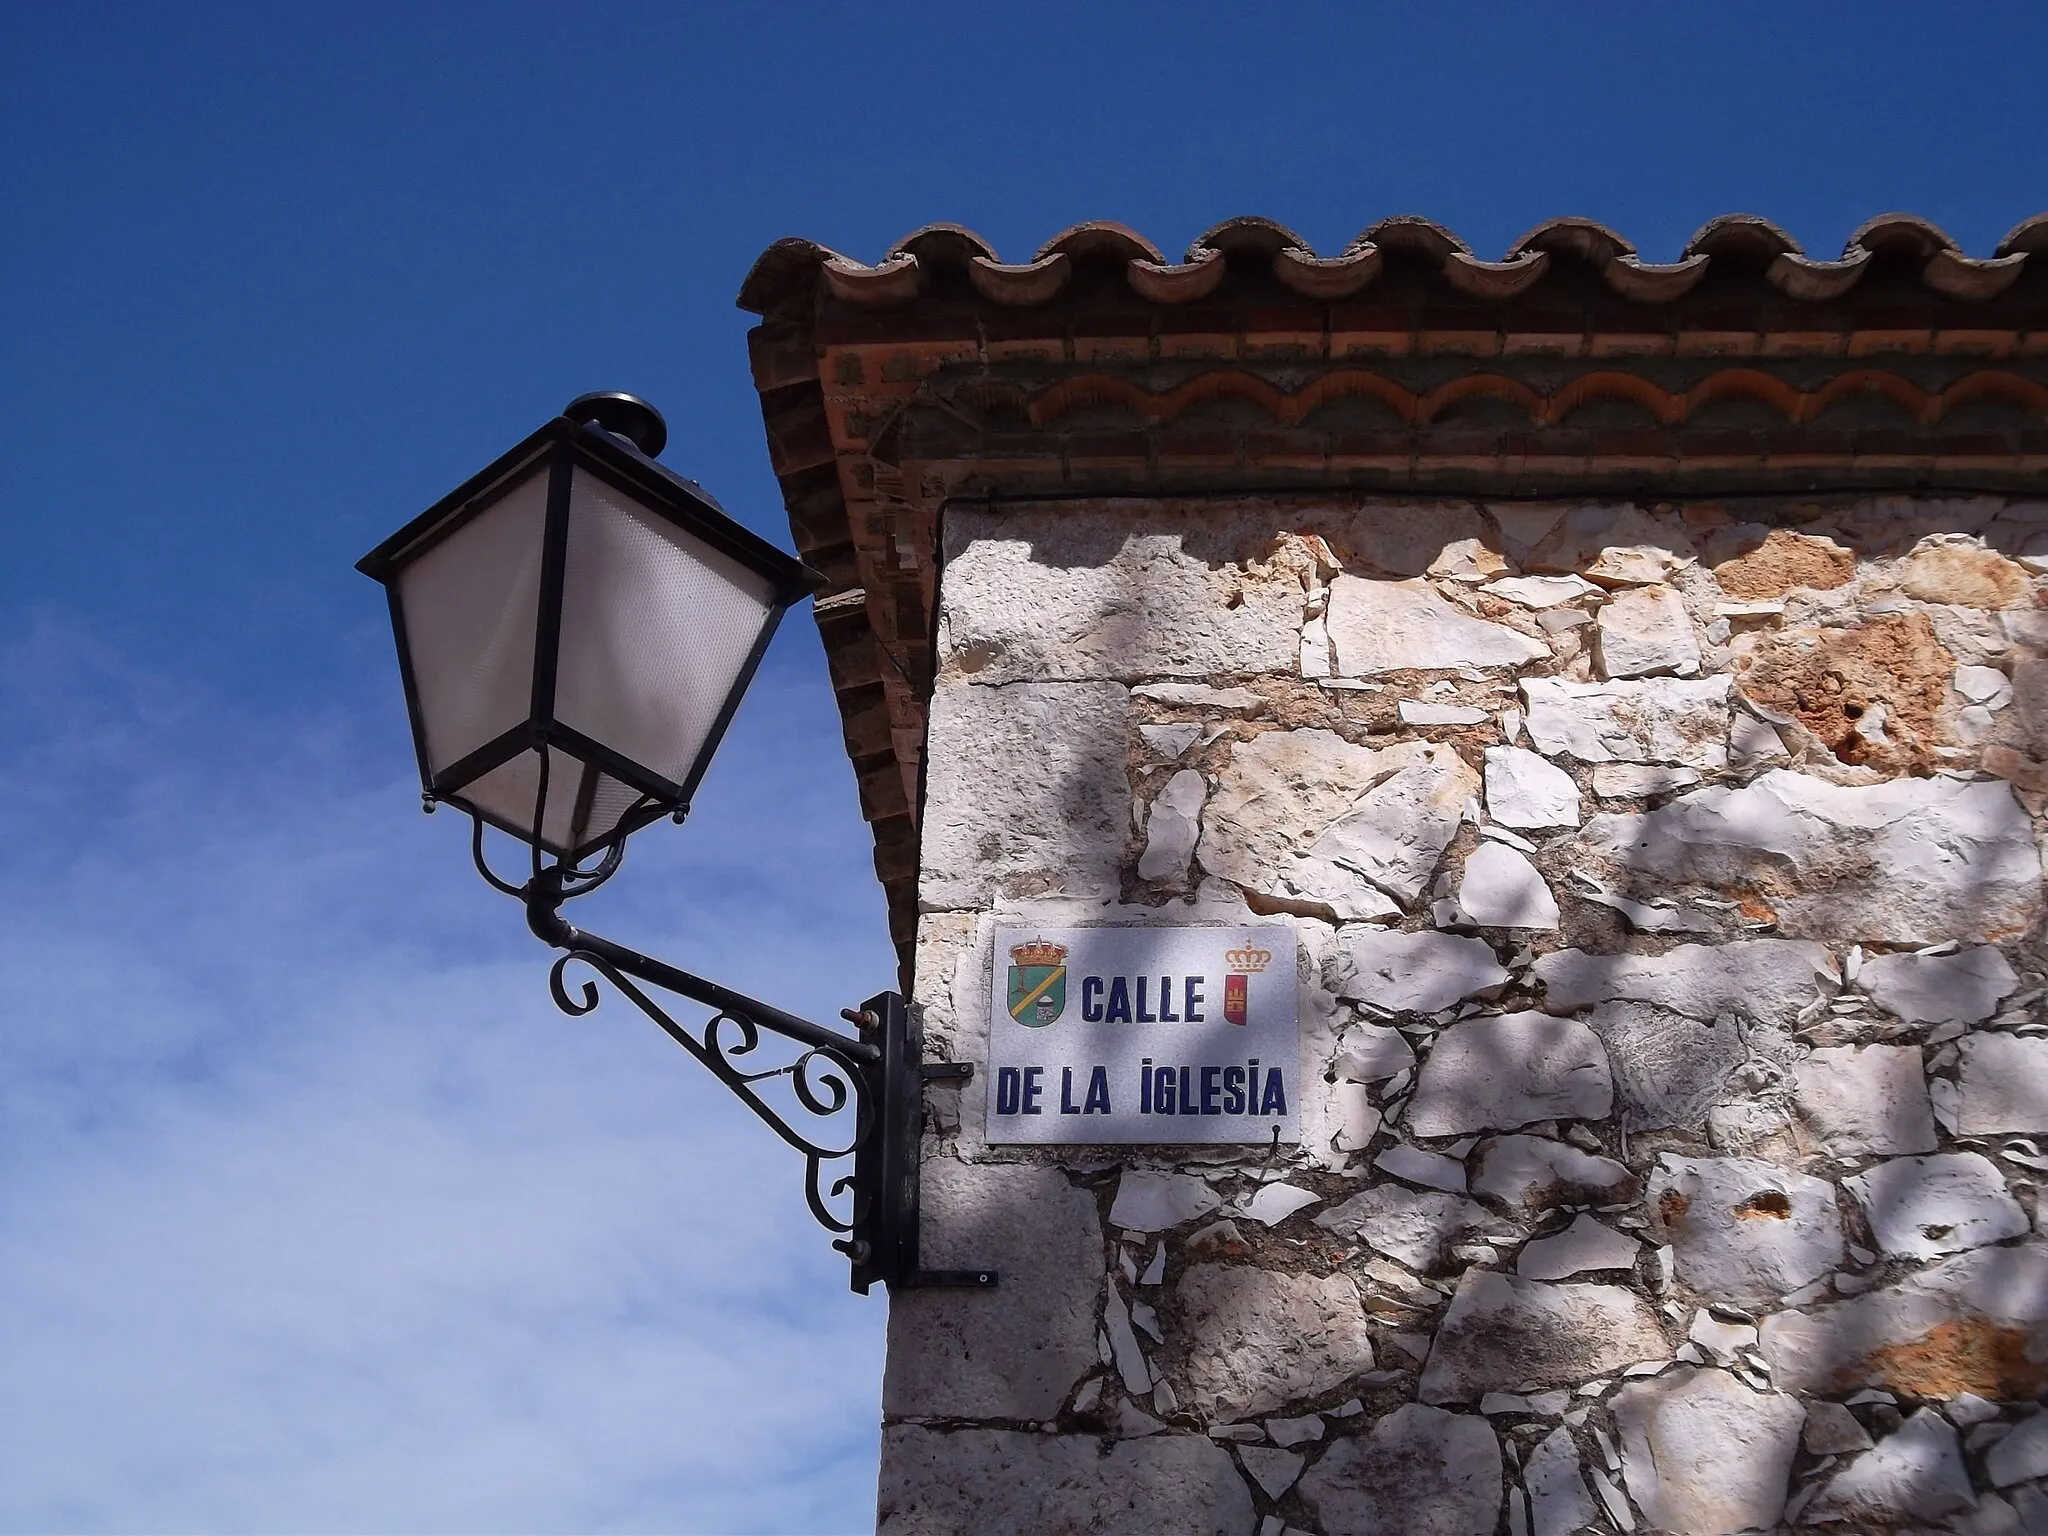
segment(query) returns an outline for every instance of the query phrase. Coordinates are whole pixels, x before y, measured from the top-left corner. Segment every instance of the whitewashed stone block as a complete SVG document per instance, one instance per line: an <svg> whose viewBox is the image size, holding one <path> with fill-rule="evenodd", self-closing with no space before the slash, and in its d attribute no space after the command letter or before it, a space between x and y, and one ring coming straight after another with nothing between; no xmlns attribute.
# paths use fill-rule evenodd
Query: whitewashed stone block
<svg viewBox="0 0 2048 1536"><path fill-rule="evenodd" d="M1604 585L1660 581L1674 568L1695 558L1695 549L1682 523L1675 517L1655 515L1628 503L1564 503L1548 528L1519 559L1527 570L1586 571ZM1501 515L1500 507L1490 507L1497 517Z"/></svg>
<svg viewBox="0 0 2048 1536"><path fill-rule="evenodd" d="M1961 1095L1958 1084L1949 1079L1935 1078L1928 1081L1927 1089L1931 1108L1938 1125L1950 1136L1959 1134Z"/></svg>
<svg viewBox="0 0 2048 1536"><path fill-rule="evenodd" d="M1413 1066L1416 1054L1405 1036L1391 1026L1361 1024L1346 1031L1341 1048L1332 1069L1339 1080L1361 1083L1379 1082ZM1507 979L1504 971L1500 980Z"/></svg>
<svg viewBox="0 0 2048 1536"><path fill-rule="evenodd" d="M1471 1180L1471 1192L1497 1202L1514 1212L1531 1216L1557 1205L1569 1203L1612 1204L1634 1201L1641 1184L1623 1163L1546 1138L1519 1134L1489 1138L1475 1149L1476 1168Z"/></svg>
<svg viewBox="0 0 2048 1536"><path fill-rule="evenodd" d="M1758 1341L1757 1329L1751 1325L1726 1322L1703 1309L1696 1313L1686 1335L1688 1340L1702 1349L1717 1364L1730 1365L1742 1350L1754 1347Z"/></svg>
<svg viewBox="0 0 2048 1536"><path fill-rule="evenodd" d="M1103 1332L1110 1344L1112 1358L1125 1390L1135 1400L1152 1391L1155 1383L1150 1367L1133 1326L1133 1319L1127 1302L1112 1280L1105 1285Z"/></svg>
<svg viewBox="0 0 2048 1536"><path fill-rule="evenodd" d="M1300 632L1298 655L1300 676L1308 680L1318 680L1331 676L1331 654L1325 618L1318 615L1305 621Z"/></svg>
<svg viewBox="0 0 2048 1536"><path fill-rule="evenodd" d="M1122 686L1108 683L1019 683L999 689L970 685L942 686L932 699L919 897L927 910L987 906L1000 895L1065 894L1115 896L1131 815L1126 766L1128 695Z"/></svg>
<svg viewBox="0 0 2048 1536"><path fill-rule="evenodd" d="M1701 783L1700 773L1689 768L1641 764L1603 763L1594 767L1592 777L1594 793L1601 798L1616 799L1636 798L1669 793Z"/></svg>
<svg viewBox="0 0 2048 1536"><path fill-rule="evenodd" d="M1844 1246L1834 1185L1759 1160L1742 1158L1690 1158L1661 1153L1647 1191L1656 1235L1672 1245L1679 1277L1691 1288L1712 1300L1750 1306L1768 1305L1821 1277L1841 1262Z"/></svg>
<svg viewBox="0 0 2048 1536"><path fill-rule="evenodd" d="M987 682L1206 677L1232 673L1293 673L1296 669L1306 576L1314 560L1299 540L1278 539L1255 510L1127 508L1124 518L1079 516L1063 506L1012 506L996 510L951 508L945 521L947 552L941 591L940 651L946 669ZM1247 558L1215 560L1218 545Z"/></svg>
<svg viewBox="0 0 2048 1536"><path fill-rule="evenodd" d="M1632 1268L1641 1250L1641 1242L1611 1229L1589 1214L1581 1214L1564 1231L1528 1243L1517 1258L1516 1273L1523 1278L1538 1280L1563 1280L1585 1272Z"/></svg>
<svg viewBox="0 0 2048 1536"><path fill-rule="evenodd" d="M1610 1522L1619 1530L1628 1531L1634 1528L1634 1516L1626 1496L1622 1492L1617 1482L1600 1465L1589 1467L1588 1475Z"/></svg>
<svg viewBox="0 0 2048 1536"><path fill-rule="evenodd" d="M1184 882L1199 833L1199 813L1207 791L1206 781L1200 773L1186 768L1174 774L1151 803L1146 824L1146 844L1139 863L1139 878L1148 881Z"/></svg>
<svg viewBox="0 0 2048 1536"><path fill-rule="evenodd" d="M1773 770L1745 788L1702 788L1648 814L1594 816L1586 825L1581 842L1589 854L1631 871L1674 883L1749 889L1761 883L1785 892L1772 898L1780 931L1794 937L1848 938L1887 943L1925 943L1948 938L1987 939L2023 931L2040 905L2041 861L2029 819L2004 782L1911 778L1847 788L1786 770Z"/></svg>
<svg viewBox="0 0 2048 1536"><path fill-rule="evenodd" d="M1322 1416L1312 1414L1296 1417L1281 1417L1269 1418L1264 1421L1267 1435L1277 1446L1288 1447L1319 1442L1324 1436L1327 1427Z"/></svg>
<svg viewBox="0 0 2048 1536"><path fill-rule="evenodd" d="M1361 1152L1367 1149L1380 1128L1383 1113L1371 1100L1368 1089L1362 1083L1341 1081L1332 1086L1330 1093L1330 1110L1328 1120L1333 1151L1346 1154Z"/></svg>
<svg viewBox="0 0 2048 1536"><path fill-rule="evenodd" d="M1599 1519L1599 1511L1584 1480L1577 1449L1569 1431L1561 1427L1551 1431L1532 1452L1522 1474L1530 1505L1530 1536L1570 1536Z"/></svg>
<svg viewBox="0 0 2048 1536"><path fill-rule="evenodd" d="M1579 826L1580 822L1580 793L1571 777L1537 753L1511 746L1487 748L1484 754L1484 776L1487 811L1492 820L1504 826L1524 829Z"/></svg>
<svg viewBox="0 0 2048 1536"><path fill-rule="evenodd" d="M922 1170L921 1260L930 1267L999 1269L1003 1276L1004 1306L990 1309L985 1294L920 1288L894 1294L889 1310L887 1362L882 1393L884 1413L1039 1420L1057 1413L1080 1378L1097 1365L1095 1307L1101 1292L1102 1229L1094 1199L1055 1169L1025 1166L971 1167L944 1156L927 1156Z"/></svg>
<svg viewBox="0 0 2048 1536"><path fill-rule="evenodd" d="M1257 1521L1250 1494L1226 1450L1203 1435L1160 1435L1105 1444L1094 1435L1048 1435L989 1429L935 1429L909 1423L885 1427L876 1536L1041 1536L1050 1531L1088 1532L1090 1536L1155 1536L1164 1529L1193 1536L1250 1536Z"/></svg>
<svg viewBox="0 0 2048 1536"><path fill-rule="evenodd" d="M1151 1259L1136 1283L1143 1287L1156 1287L1163 1282L1166 1253L1166 1246L1163 1241L1155 1246Z"/></svg>
<svg viewBox="0 0 2048 1536"><path fill-rule="evenodd" d="M1238 1207L1238 1214L1269 1227L1276 1226L1294 1214L1319 1203L1321 1197L1310 1191L1283 1181L1262 1184L1256 1193Z"/></svg>
<svg viewBox="0 0 2048 1536"><path fill-rule="evenodd" d="M1479 789L1479 778L1449 747L1432 747L1423 760L1400 769L1363 796L1348 812L1325 828L1309 849L1312 861L1323 861L1341 870L1358 873L1405 906L1412 906L1430 883L1444 850L1456 834L1467 804Z"/></svg>
<svg viewBox="0 0 2048 1536"><path fill-rule="evenodd" d="M1468 541L1491 548L1498 546L1475 506L1465 502L1446 500L1413 501L1375 498L1365 502L1350 501L1317 514L1308 521L1321 528L1336 522L1335 533L1346 547L1346 566L1403 577L1421 576L1447 552Z"/></svg>
<svg viewBox="0 0 2048 1536"><path fill-rule="evenodd" d="M1681 1368L1649 1381L1628 1383L1614 1396L1614 1413L1621 1432L1628 1489L1651 1527L1675 1536L1711 1536L1776 1526L1783 1511L1806 1409L1794 1398L1778 1393L1753 1391L1724 1370Z"/></svg>
<svg viewBox="0 0 2048 1536"><path fill-rule="evenodd" d="M1994 1486L2004 1488L2018 1482L2048 1477L2048 1414L2038 1414L2024 1420L1994 1446L1985 1457L1986 1472Z"/></svg>
<svg viewBox="0 0 2048 1536"><path fill-rule="evenodd" d="M1812 942L1760 939L1721 945L1679 945L1659 955L1602 955L1576 949L1560 950L1537 958L1532 974L1546 986L1544 1009L1558 1013L1571 1013L1614 997L1646 1002L1706 1021L1734 1012L1788 1029L1816 994L1818 972L1833 974L1833 962L1824 945Z"/></svg>
<svg viewBox="0 0 2048 1536"><path fill-rule="evenodd" d="M1527 713L1526 728L1537 748L1546 755L1571 757L1586 763L1622 762L1683 765L1712 770L1726 766L1729 678L1719 675L1695 680L1656 678L1583 684L1560 678L1523 678L1520 687Z"/></svg>
<svg viewBox="0 0 2048 1536"><path fill-rule="evenodd" d="M1375 1184L1314 1218L1315 1226L1358 1241L1420 1273L1439 1273L1450 1266L1450 1248L1473 1238L1512 1237L1516 1230L1473 1201L1451 1193L1413 1190L1391 1183Z"/></svg>
<svg viewBox="0 0 2048 1536"><path fill-rule="evenodd" d="M1450 1136L1485 1130L1506 1130L1552 1118L1604 1118L1612 1108L1613 1090L1605 1049L1586 1025L1530 1011L1508 1015L1467 1019L1443 1031L1421 1072L1408 1123L1420 1137Z"/></svg>
<svg viewBox="0 0 2048 1536"><path fill-rule="evenodd" d="M954 989L944 979L955 975L975 951L977 915L971 912L921 913L918 920L916 958L917 975L928 980L918 990L916 1001L921 1007L926 1038L939 1042L941 1048L954 1038L958 1026Z"/></svg>
<svg viewBox="0 0 2048 1536"><path fill-rule="evenodd" d="M1558 904L1543 876L1525 855L1497 841L1485 841L1466 858L1457 892L1458 906L1475 926L1557 932L1561 918Z"/></svg>
<svg viewBox="0 0 2048 1536"><path fill-rule="evenodd" d="M1969 702L1995 711L2010 703L2013 696L2013 687L2010 678L1997 668L1988 666L1967 665L1956 668L1952 684L1958 694Z"/></svg>
<svg viewBox="0 0 2048 1536"><path fill-rule="evenodd" d="M2037 1484L2011 1489L2008 1493L1980 1492L1974 1507L1966 1514L1955 1517L1948 1529L1962 1536L2026 1536L2033 1531L2048 1531L2048 1495Z"/></svg>
<svg viewBox="0 0 2048 1536"><path fill-rule="evenodd" d="M1134 1440L1163 1433L1166 1427L1161 1420L1137 1406L1137 1401L1130 1398L1123 1398L1116 1401L1109 1414L1107 1427L1112 1435L1127 1440ZM1161 1395L1160 1389L1156 1388L1151 1396L1155 1404Z"/></svg>
<svg viewBox="0 0 2048 1536"><path fill-rule="evenodd" d="M1731 716L1728 747L1731 764L1742 771L1750 771L1766 762L1781 761L1789 756L1782 737L1772 725L1744 710L1735 710ZM1866 715L1867 730L1877 730L1877 721Z"/></svg>
<svg viewBox="0 0 2048 1536"><path fill-rule="evenodd" d="M1461 1159L1427 1151L1405 1144L1396 1144L1379 1155L1372 1164L1377 1171L1421 1186L1463 1195L1466 1189L1466 1171Z"/></svg>
<svg viewBox="0 0 2048 1536"><path fill-rule="evenodd" d="M1843 1182L1864 1208L1879 1249L1889 1255L1914 1259L1937 1258L2023 1235L2030 1230L2026 1214L2008 1191L2000 1171L1987 1158L1975 1153L1955 1153L1931 1156L1896 1158L1876 1165Z"/></svg>
<svg viewBox="0 0 2048 1536"><path fill-rule="evenodd" d="M1386 581L1341 574L1331 583L1327 624L1335 649L1340 676L1372 676L1399 671L1520 666L1550 654L1544 642L1505 626L1472 617L1444 599L1426 580Z"/></svg>
<svg viewBox="0 0 2048 1536"><path fill-rule="evenodd" d="M1475 1402L1489 1391L1513 1391L1523 1386L1574 1385L1640 1360L1667 1354L1665 1335L1647 1301L1625 1287L1591 1284L1555 1284L1521 1279L1477 1268L1466 1271L1443 1319L1418 1386L1418 1396L1425 1403Z"/></svg>
<svg viewBox="0 0 2048 1536"><path fill-rule="evenodd" d="M1838 1157L1885 1156L1933 1152L1938 1140L1928 1097L1919 1046L1820 1047L1797 1066L1793 1093L1800 1117L1830 1155Z"/></svg>
<svg viewBox="0 0 2048 1536"><path fill-rule="evenodd" d="M1185 1271L1176 1290L1184 1399L1197 1414L1211 1419L1232 1419L1274 1412L1296 1399L1334 1390L1375 1365L1365 1317L1354 1283L1344 1275L1322 1277L1271 1272L1252 1267L1197 1264Z"/></svg>
<svg viewBox="0 0 2048 1536"><path fill-rule="evenodd" d="M1300 1453L1288 1450L1248 1445L1239 1450L1238 1455L1246 1471L1272 1500L1281 1497L1300 1475L1307 1459Z"/></svg>
<svg viewBox="0 0 2048 1536"><path fill-rule="evenodd" d="M1968 1427L1996 1420L2000 1417L2000 1407L1973 1393L1966 1392L1958 1395L1944 1406L1944 1412L1951 1421L1959 1426Z"/></svg>
<svg viewBox="0 0 2048 1536"><path fill-rule="evenodd" d="M1482 538L1474 537L1446 543L1437 556L1431 560L1424 573L1430 576L1470 584L1483 582L1508 570L1507 564L1495 548Z"/></svg>
<svg viewBox="0 0 2048 1536"><path fill-rule="evenodd" d="M1266 706L1266 701L1258 691L1244 687L1219 688L1205 683L1154 682L1137 685L1131 689L1132 696L1172 707L1237 714L1254 713Z"/></svg>
<svg viewBox="0 0 2048 1536"><path fill-rule="evenodd" d="M1482 940L1427 930L1404 932L1355 927L1340 929L1327 983L1337 996L1393 1013L1431 1013L1465 1000L1497 992L1510 978L1489 944ZM1394 1051L1391 1041L1378 1047L1383 1051Z"/></svg>
<svg viewBox="0 0 2048 1536"><path fill-rule="evenodd" d="M1512 577L1491 582L1486 589L1490 593L1532 609L1546 609L1601 593L1603 589L1577 575Z"/></svg>
<svg viewBox="0 0 2048 1536"><path fill-rule="evenodd" d="M1235 746L1204 807L1197 858L1204 871L1272 901L1324 909L1340 920L1372 919L1398 914L1400 906L1363 874L1312 851L1329 828L1354 813L1366 794L1404 769L1429 764L1433 749L1418 743L1401 743L1382 751L1356 746L1326 729L1270 730Z"/></svg>
<svg viewBox="0 0 2048 1536"><path fill-rule="evenodd" d="M1610 679L1642 677L1657 674L1698 675L1702 662L1699 645L1681 597L1669 587L1657 584L1620 592L1600 608L1596 616L1599 661L1604 676Z"/></svg>
<svg viewBox="0 0 2048 1536"><path fill-rule="evenodd" d="M2048 612L2036 609L2005 610L1999 617L2002 630L2011 642L2030 651L2048 651Z"/></svg>
<svg viewBox="0 0 2048 1536"><path fill-rule="evenodd" d="M1149 749L1160 757L1169 761L1180 758L1202 733L1204 728L1198 723L1188 722L1175 724L1143 724L1138 727L1139 735Z"/></svg>
<svg viewBox="0 0 2048 1536"><path fill-rule="evenodd" d="M1821 1401L1808 1404L1806 1423L1801 1436L1804 1449L1817 1456L1846 1454L1869 1449L1874 1443L1870 1435L1847 1407L1839 1403Z"/></svg>
<svg viewBox="0 0 2048 1536"><path fill-rule="evenodd" d="M1723 1092L1729 1075L1748 1055L1731 1013L1710 1021L1633 1000L1612 1000L1596 1006L1584 1019L1605 1046L1630 1131L1698 1125Z"/></svg>
<svg viewBox="0 0 2048 1536"><path fill-rule="evenodd" d="M1958 1135L1969 1137L2014 1132L2030 1133L2048 1131L2048 1038L1981 1033L1966 1035L1957 1043L1959 1054L1958 1083L1961 1095Z"/></svg>
<svg viewBox="0 0 2048 1536"><path fill-rule="evenodd" d="M1923 1408L1891 1435L1840 1469L1801 1514L1801 1523L1843 1522L1855 1529L1895 1528L1945 1520L1976 1505L1955 1429L1932 1408Z"/></svg>
<svg viewBox="0 0 2048 1536"><path fill-rule="evenodd" d="M1218 1210L1222 1200L1206 1181L1194 1175L1141 1169L1125 1169L1120 1175L1109 1218L1112 1225L1125 1230L1148 1233L1170 1229Z"/></svg>
<svg viewBox="0 0 2048 1536"><path fill-rule="evenodd" d="M1398 715L1402 725L1421 728L1434 727L1459 727L1480 724L1491 719L1491 713L1482 707L1414 700L1400 700L1398 706Z"/></svg>
<svg viewBox="0 0 2048 1536"><path fill-rule="evenodd" d="M2019 979L2001 951L1989 945L1967 948L1948 955L1926 956L1913 954L1881 955L1866 959L1856 982L1877 1006L1909 1023L1977 1023L1993 1015L2002 999L2018 989Z"/></svg>
<svg viewBox="0 0 2048 1536"><path fill-rule="evenodd" d="M1366 1436L1338 1440L1298 1485L1300 1495L1326 1530L1385 1533L1389 1536L1493 1536L1501 1503L1501 1453L1495 1436L1484 1419L1408 1403L1377 1422Z"/></svg>

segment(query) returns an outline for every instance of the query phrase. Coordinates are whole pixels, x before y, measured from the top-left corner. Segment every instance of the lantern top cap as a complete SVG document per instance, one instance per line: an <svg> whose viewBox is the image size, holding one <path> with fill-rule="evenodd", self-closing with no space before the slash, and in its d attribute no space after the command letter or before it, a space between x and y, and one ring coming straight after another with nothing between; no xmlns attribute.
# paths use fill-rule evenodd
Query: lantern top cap
<svg viewBox="0 0 2048 1536"><path fill-rule="evenodd" d="M666 445L666 428L660 413L646 402L626 393L606 392L581 395L527 437L375 547L356 564L360 572L388 585L411 561L525 475L537 470L550 450L563 450L666 520L680 524L715 547L771 579L785 605L822 588L824 579L731 517L710 491L651 456Z"/></svg>
<svg viewBox="0 0 2048 1536"><path fill-rule="evenodd" d="M667 429L661 413L648 402L628 393L610 391L581 394L566 405L561 415L578 424L593 424L632 443L642 454L651 459L658 457L667 442Z"/></svg>

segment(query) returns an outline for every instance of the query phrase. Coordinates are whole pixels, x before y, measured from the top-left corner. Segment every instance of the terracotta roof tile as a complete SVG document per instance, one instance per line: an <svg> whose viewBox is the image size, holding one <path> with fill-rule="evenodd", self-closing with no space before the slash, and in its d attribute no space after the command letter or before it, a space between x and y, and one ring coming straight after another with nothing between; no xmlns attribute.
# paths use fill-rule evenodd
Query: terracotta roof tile
<svg viewBox="0 0 2048 1536"><path fill-rule="evenodd" d="M779 240L758 258L739 294L739 307L759 314L823 288L855 307L892 308L920 297L933 273L964 270L975 293L995 304L1024 307L1048 303L1069 284L1077 265L1121 270L1132 291L1151 304L1172 307L1198 302L1235 272L1262 273L1303 297L1328 302L1357 295L1380 277L1389 253L1432 266L1452 288L1471 299L1500 302L1522 296L1562 263L1592 270L1620 297L1645 304L1671 303L1687 294L1714 268L1758 275L1789 299L1828 302L1849 293L1879 259L1913 271L1932 293L1966 302L1995 298L2015 281L2031 257L2048 255L2048 213L2016 225L1989 257L1970 257L1938 226L1912 215L1891 212L1865 222L1833 260L1811 257L1781 228L1755 215L1725 215L1703 225L1674 263L1645 262L1622 236L1594 220L1565 216L1540 224L1511 245L1499 261L1481 258L1453 232L1423 217L1403 216L1378 221L1331 256L1320 256L1297 234L1274 221L1253 217L1229 219L1198 236L1178 264L1130 228L1106 220L1077 224L1048 240L1028 263L1004 263L983 239L957 224L928 224L904 238L876 265L865 264L806 240Z"/></svg>

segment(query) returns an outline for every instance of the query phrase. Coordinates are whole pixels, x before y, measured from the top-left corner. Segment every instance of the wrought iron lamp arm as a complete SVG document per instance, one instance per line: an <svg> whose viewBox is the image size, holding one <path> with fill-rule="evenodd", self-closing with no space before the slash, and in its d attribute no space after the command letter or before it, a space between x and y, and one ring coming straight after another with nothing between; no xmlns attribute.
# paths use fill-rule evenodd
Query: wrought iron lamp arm
<svg viewBox="0 0 2048 1536"><path fill-rule="evenodd" d="M882 1053L876 1046L816 1024L571 925L558 912L564 894L544 877L539 890L529 889L524 893L529 927L535 935L550 946L594 957L618 972L704 1004L734 1018L747 1021L805 1045L862 1064L880 1063Z"/></svg>
<svg viewBox="0 0 2048 1536"><path fill-rule="evenodd" d="M864 1293L878 1280L893 1288L928 1286L992 1287L998 1278L992 1270L926 1270L918 1264L918 1163L926 1080L971 1076L968 1065L923 1063L921 1031L897 993L883 993L844 1015L861 1029L861 1038L849 1037L571 925L559 913L562 902L584 891L560 865L542 870L524 888L511 888L525 903L530 930L546 944L565 951L550 979L556 1004L574 1016L597 1007L597 988L586 982L579 1001L563 985L563 968L580 961L604 978L704 1066L806 1160L805 1200L821 1226L842 1235L833 1244L851 1260L853 1289ZM827 1119L851 1107L855 1119L850 1136L824 1143L794 1125L756 1091L756 1085L783 1075L806 1113ZM636 982L692 999L717 1011L699 1040L668 1015ZM787 1067L748 1071L736 1060L753 1052L763 1029L806 1047ZM825 1187L827 1163L851 1156L854 1170ZM851 1193L852 1217L842 1221L824 1202ZM727 1022L736 1028L737 1042L720 1033Z"/></svg>

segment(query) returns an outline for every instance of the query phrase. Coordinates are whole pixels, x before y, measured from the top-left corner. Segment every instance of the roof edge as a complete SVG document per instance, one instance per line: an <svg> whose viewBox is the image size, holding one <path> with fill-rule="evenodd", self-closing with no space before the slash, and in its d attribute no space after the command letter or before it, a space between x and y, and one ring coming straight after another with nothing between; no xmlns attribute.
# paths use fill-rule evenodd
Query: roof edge
<svg viewBox="0 0 2048 1536"><path fill-rule="evenodd" d="M758 256L736 295L739 309L758 314L815 297L821 287L848 304L873 310L897 307L919 298L931 273L963 269L976 292L993 304L1026 307L1047 303L1062 290L1078 267L1120 268L1133 293L1162 307L1195 302L1211 293L1229 268L1261 271L1307 299L1328 301L1351 297L1378 279L1388 252L1433 264L1450 285L1471 298L1500 301L1517 297L1562 263L1592 269L1617 295L1643 303L1669 303L1689 293L1715 266L1753 272L1793 301L1826 302L1848 293L1880 259L1912 268L1930 292L1959 301L1988 301L2012 286L2033 255L2048 260L2048 212L2015 224L1989 257L1971 257L1938 225L1910 213L1883 213L1858 226L1835 259L1810 257L1782 228L1759 216L1739 213L1712 218L1691 236L1675 263L1644 262L1628 240L1598 221L1574 215L1546 220L1514 242L1497 262L1480 258L1452 230L1410 214L1380 220L1326 258L1274 220L1252 216L1227 219L1199 235L1179 263L1169 263L1159 248L1125 225L1097 220L1070 226L1045 243L1027 263L1003 263L990 243L957 223L930 223L904 236L873 266L801 237L777 240Z"/></svg>

